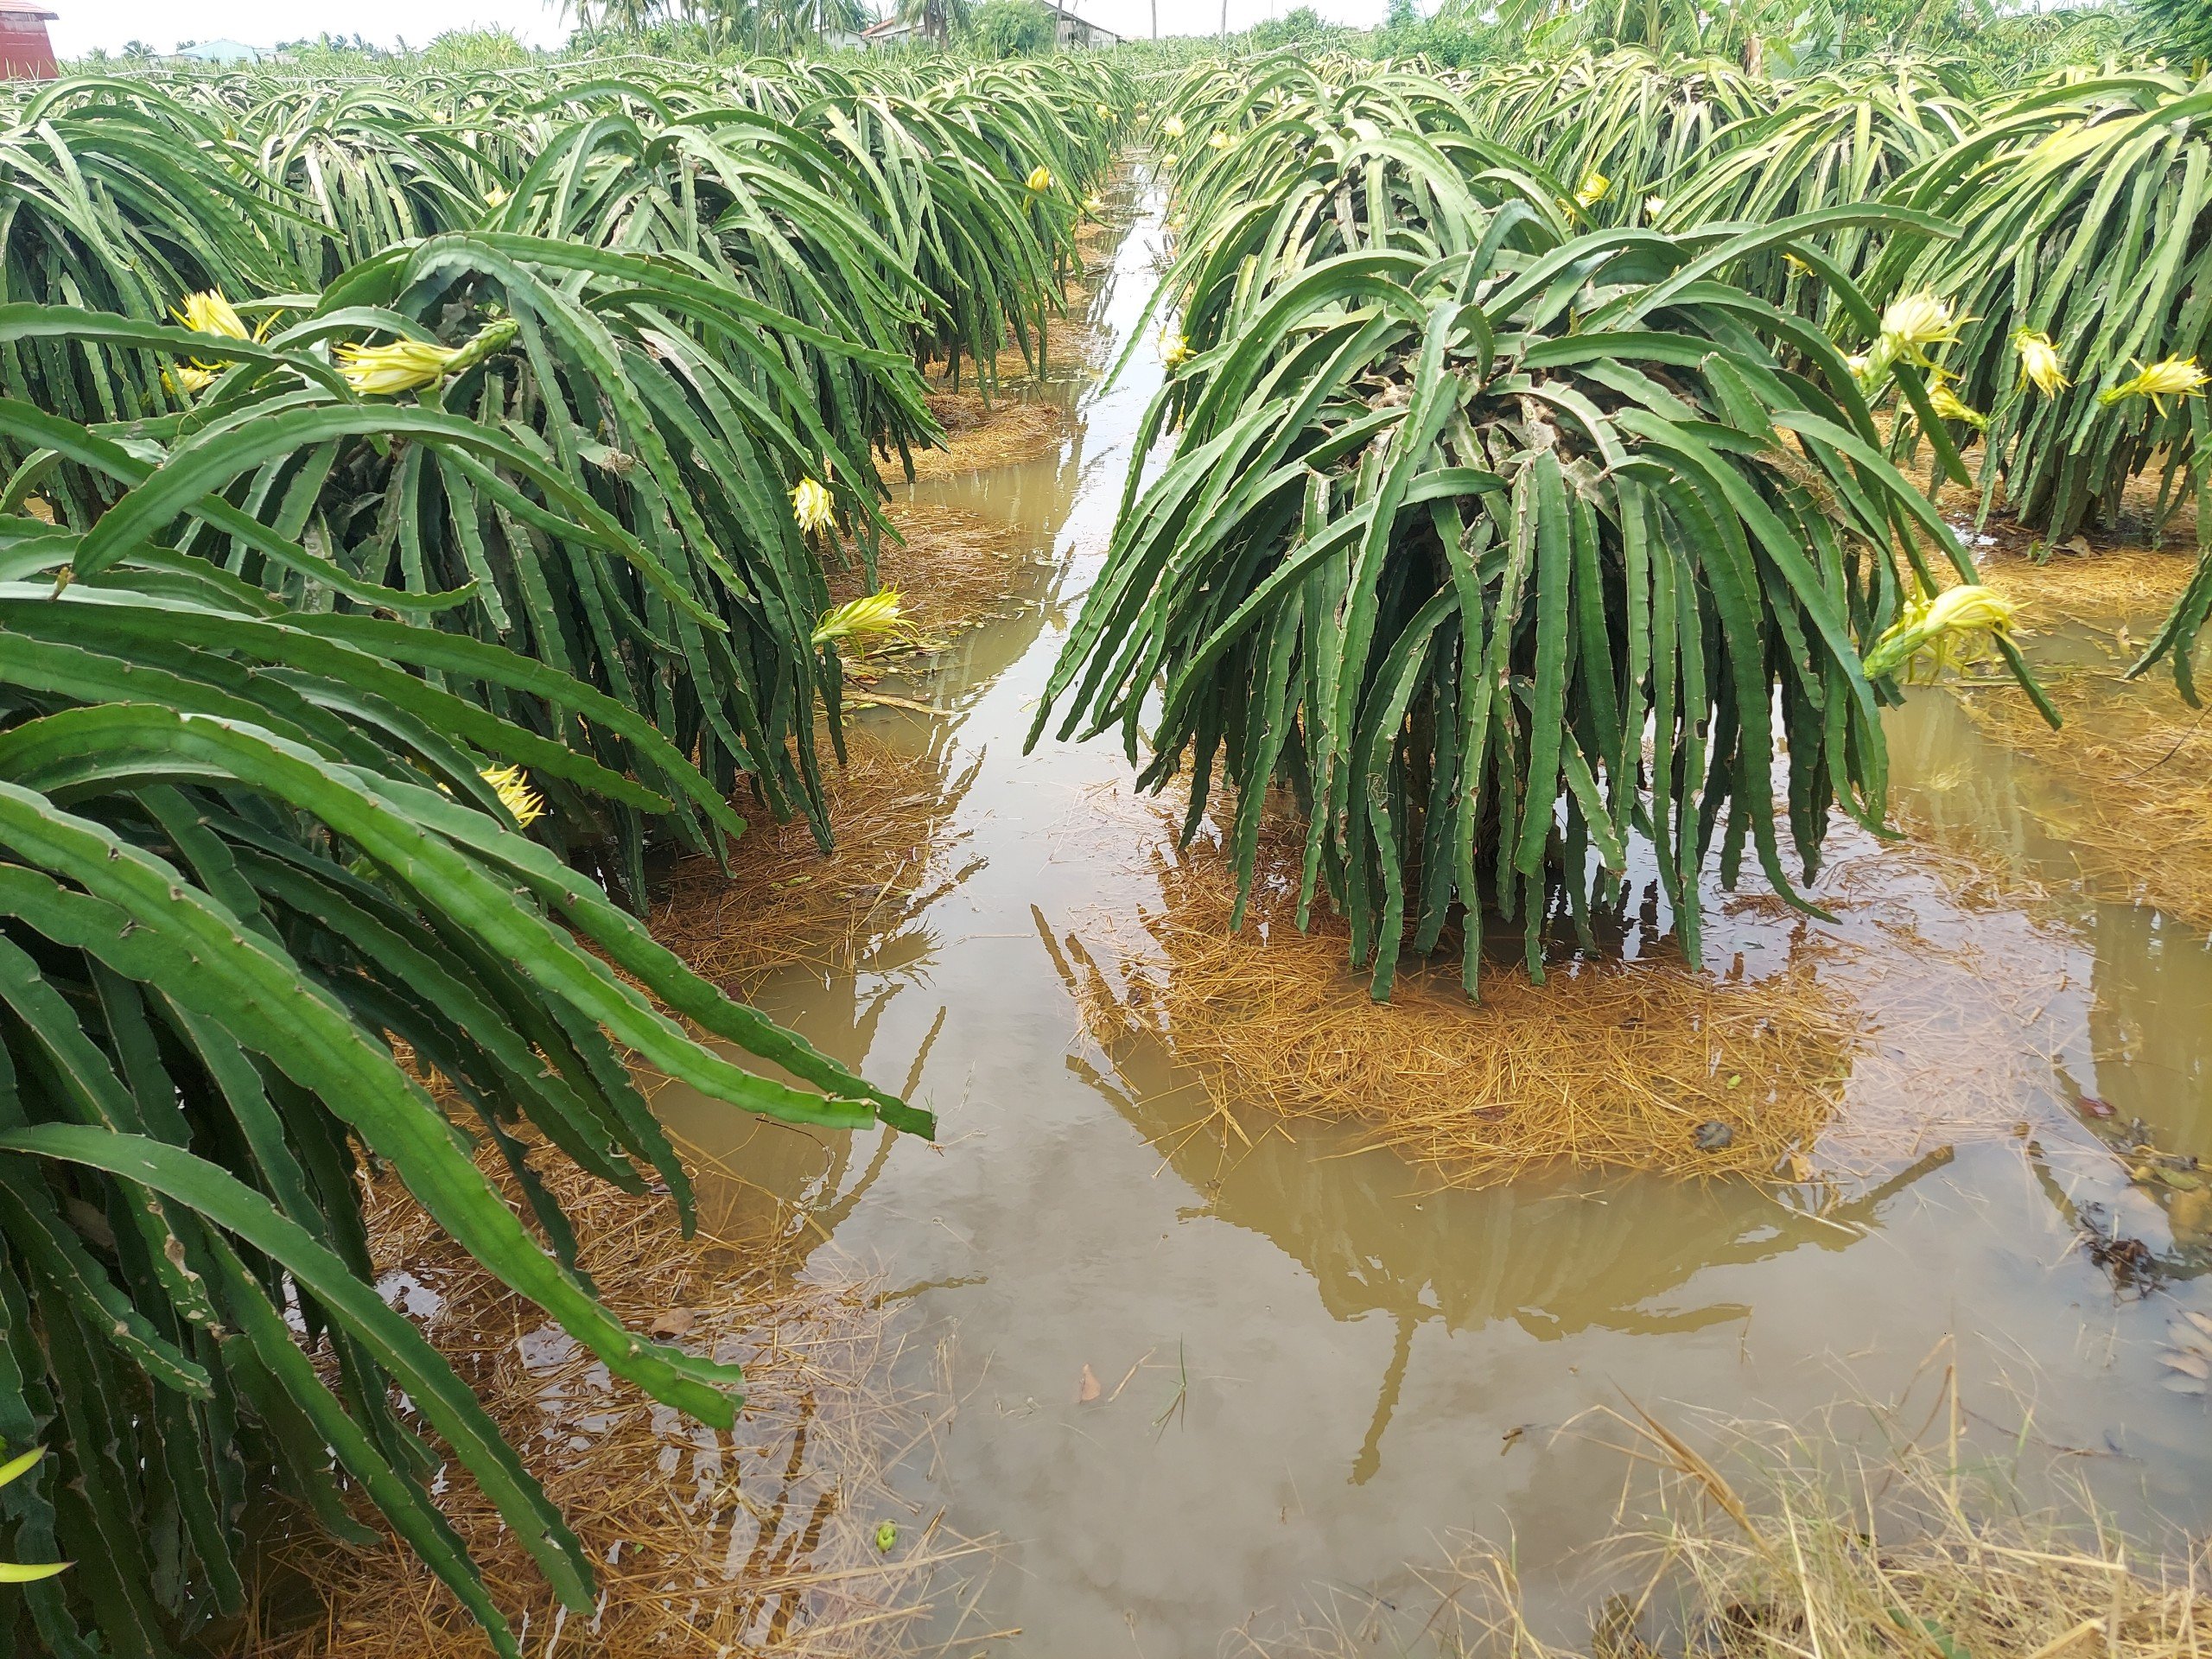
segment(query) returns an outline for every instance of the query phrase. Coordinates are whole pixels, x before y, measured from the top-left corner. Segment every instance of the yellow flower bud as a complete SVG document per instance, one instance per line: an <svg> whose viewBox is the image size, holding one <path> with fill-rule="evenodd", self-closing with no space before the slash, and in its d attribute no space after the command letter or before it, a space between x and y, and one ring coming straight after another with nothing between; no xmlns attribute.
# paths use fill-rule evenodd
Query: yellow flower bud
<svg viewBox="0 0 2212 1659"><path fill-rule="evenodd" d="M237 312L218 289L188 295L181 308L173 314L181 324L196 332L243 340L251 337Z"/></svg>
<svg viewBox="0 0 2212 1659"><path fill-rule="evenodd" d="M1180 117L1170 114L1163 124L1162 130L1166 137L1172 140L1179 140L1185 136L1185 124Z"/></svg>
<svg viewBox="0 0 2212 1659"><path fill-rule="evenodd" d="M2193 355L2187 358L2168 358L2145 367L2138 362L2138 374L2100 395L2100 403L2108 406L2130 397L2148 397L2161 414L2164 413L2164 397L2200 396L2209 378Z"/></svg>
<svg viewBox="0 0 2212 1659"><path fill-rule="evenodd" d="M1940 420L1963 422L1979 429L1986 427L1986 416L1966 405L1958 398L1947 377L1939 371L1931 374L1928 389L1930 409Z"/></svg>
<svg viewBox="0 0 2212 1659"><path fill-rule="evenodd" d="M2022 328L2013 335L2013 346L2020 359L2022 384L2031 384L2047 396L2054 396L2073 383L2065 376L2057 350L2047 334Z"/></svg>
<svg viewBox="0 0 2212 1659"><path fill-rule="evenodd" d="M1894 300L1883 315L1881 333L1893 352L1924 362L1926 346L1955 341L1960 321L1955 320L1948 302L1927 289Z"/></svg>
<svg viewBox="0 0 2212 1659"><path fill-rule="evenodd" d="M2016 607L1990 588L1980 585L1961 585L1929 599L1916 595L1906 599L1897 621L1885 632L1864 660L1863 669L1870 679L1893 674L1901 667L1921 668L1918 659L1926 657L1925 677L1932 678L1944 668L1959 666L1978 657L1991 638L2009 636L2017 614Z"/></svg>
<svg viewBox="0 0 2212 1659"><path fill-rule="evenodd" d="M795 522L804 534L829 529L834 522L833 501L829 491L823 484L810 477L802 479L790 493Z"/></svg>
<svg viewBox="0 0 2212 1659"><path fill-rule="evenodd" d="M1036 194L1042 194L1049 191L1052 185L1052 177L1048 168L1041 164L1033 169L1027 176L1026 185L1028 191Z"/></svg>
<svg viewBox="0 0 2212 1659"><path fill-rule="evenodd" d="M842 641L852 641L865 656L879 640L893 639L910 645L921 644L920 630L904 613L900 594L894 589L883 589L836 607L821 615L811 632L812 642L817 648Z"/></svg>
<svg viewBox="0 0 2212 1659"><path fill-rule="evenodd" d="M1193 353L1185 335L1173 331L1163 331L1160 340L1162 363L1171 374L1178 370L1192 357Z"/></svg>
<svg viewBox="0 0 2212 1659"><path fill-rule="evenodd" d="M519 333L520 325L511 317L492 322L461 347L447 347L435 342L404 340L383 346L339 345L334 353L341 375L356 392L364 396L385 396L433 385L449 374L461 374L512 342Z"/></svg>
<svg viewBox="0 0 2212 1659"><path fill-rule="evenodd" d="M544 814L543 799L528 785L526 774L519 766L512 765L481 771L480 774L493 788L519 827L526 829Z"/></svg>

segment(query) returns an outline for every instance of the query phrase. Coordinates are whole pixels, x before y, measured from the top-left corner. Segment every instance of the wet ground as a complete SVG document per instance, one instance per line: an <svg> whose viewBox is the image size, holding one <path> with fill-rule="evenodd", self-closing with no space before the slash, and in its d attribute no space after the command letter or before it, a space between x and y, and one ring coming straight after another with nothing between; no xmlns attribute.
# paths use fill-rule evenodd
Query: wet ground
<svg viewBox="0 0 2212 1659"><path fill-rule="evenodd" d="M2035 807L2048 783L1984 739L1948 690L1920 692L1892 720L1900 845L1840 834L1819 892L1840 905L1835 926L1784 917L1754 897L1715 914L1709 965L1750 975L1813 951L1862 1033L1817 1179L1783 1188L1565 1175L1483 1192L1446 1191L1390 1154L1358 1152L1357 1129L1248 1115L1240 1139L1166 1054L1091 1043L1059 969L1069 945L1158 897L1111 742L1020 747L1066 620L1103 556L1157 359L1148 340L1110 387L1084 372L1044 394L1073 400L1066 442L1041 461L917 486L924 498L1006 519L1043 556L938 672L884 683L944 712L868 711L870 727L976 769L938 862L966 875L864 948L849 970L776 979L758 1000L829 1051L938 1109L943 1141L817 1141L662 1091L671 1126L731 1172L721 1202L801 1201L842 1253L881 1269L930 1326L957 1331L958 1415L914 1495L1004 1552L979 1601L947 1603L941 1634L1022 1631L1014 1650L1056 1655L1209 1656L1330 1589L1398 1597L1448 1533L1510 1536L1535 1602L1562 1618L1561 1564L1607 1529L1623 1480L1619 1457L1557 1427L1624 1394L1674 1421L1707 1412L1795 1420L1841 1400L1885 1400L1956 1357L1970 1415L2063 1452L2124 1521L2145 1532L2212 1522L2212 1445L2203 1402L2163 1388L2159 1343L2174 1306L2212 1307L2189 1230L2197 1206L2133 1185L2114 1146L2135 1118L2164 1151L2212 1158L2212 948L2201 931L2076 892L2067 845ZM1159 201L1141 211L1095 301L1093 322L1118 351L1150 294ZM2091 1258L2084 1225L2144 1241L2133 1277Z"/></svg>

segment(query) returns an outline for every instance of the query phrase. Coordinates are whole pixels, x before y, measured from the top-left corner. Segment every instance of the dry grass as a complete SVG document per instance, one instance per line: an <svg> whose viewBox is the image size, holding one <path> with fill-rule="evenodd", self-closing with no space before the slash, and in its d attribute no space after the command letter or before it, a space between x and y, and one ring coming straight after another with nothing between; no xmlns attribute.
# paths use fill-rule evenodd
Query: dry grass
<svg viewBox="0 0 2212 1659"><path fill-rule="evenodd" d="M1484 1542L1464 1541L1446 1563L1421 1573L1415 1595L1334 1601L1276 1636L1247 1634L1244 1651L1283 1659L1351 1659L1376 1655L1497 1656L1497 1659L1643 1659L1681 1653L1734 1659L2201 1659L2212 1605L2205 1599L2197 1546L2145 1562L2075 1486L2038 1511L2027 1509L2012 1466L1978 1462L1951 1418L1949 1435L1931 1447L1910 1443L1853 1457L1820 1433L1726 1426L1720 1436L1733 1450L1704 1455L1634 1405L1602 1414L1620 1432L1629 1466L1656 1471L1636 1512L1596 1554L1619 1589L1590 1608L1587 1637L1550 1641L1534 1631L1512 1558Z"/></svg>
<svg viewBox="0 0 2212 1659"><path fill-rule="evenodd" d="M1157 855L1163 904L1138 918L1140 935L1110 939L1105 964L1070 943L1070 981L1093 1038L1109 1048L1138 1035L1159 1042L1198 1073L1221 1115L1233 1123L1232 1103L1363 1122L1372 1136L1458 1185L1501 1182L1542 1164L1804 1180L1814 1141L1835 1109L1848 1064L1850 1032L1807 960L1765 978L1723 979L1667 959L1560 964L1538 988L1516 965L1487 968L1479 1005L1469 1005L1452 969L1402 973L1390 1003L1376 1004L1348 963L1344 925L1318 914L1308 934L1295 929L1296 835L1280 823L1267 834L1244 932L1230 933L1235 874L1216 844ZM1726 1126L1726 1145L1700 1147L1700 1128Z"/></svg>
<svg viewBox="0 0 2212 1659"><path fill-rule="evenodd" d="M372 1188L370 1222L380 1288L416 1318L540 1478L596 1564L602 1596L591 1615L564 1614L487 1500L465 1478L445 1484L440 1501L530 1651L572 1656L878 1656L912 1651L952 1571L982 1565L981 1556L895 1491L893 1470L940 1425L943 1397L891 1382L906 1337L872 1282L836 1273L797 1277L791 1226L747 1236L681 1238L666 1198L626 1196L552 1159L544 1175L586 1242L582 1260L609 1306L629 1324L746 1367L747 1402L734 1430L716 1432L612 1381L591 1356L467 1256L389 1177ZM241 1643L241 1659L473 1659L492 1652L487 1640L414 1555L395 1541L354 1549L317 1538L281 1546L269 1568L278 1588L304 1587L321 1613ZM889 1551L878 1548L877 1529L888 1521L899 1532Z"/></svg>
<svg viewBox="0 0 2212 1659"><path fill-rule="evenodd" d="M2195 552L2120 546L2088 553L2062 546L2041 563L2017 553L1985 549L1978 562L1984 582L2023 607L2024 626L2047 629L2054 619L2070 620L2096 627L2114 627L2126 621L2138 628L2162 618L2184 588L2196 567Z"/></svg>
<svg viewBox="0 0 2212 1659"><path fill-rule="evenodd" d="M802 821L783 825L756 818L734 850L728 876L707 857L679 863L650 921L654 936L701 973L741 996L780 968L804 967L816 970L849 965L875 943L913 927L922 911L963 877L952 861L962 841L950 822L973 777L973 769L948 779L944 759L935 748L910 751L856 729L848 733L849 765L829 772L826 785L836 850L825 857Z"/></svg>

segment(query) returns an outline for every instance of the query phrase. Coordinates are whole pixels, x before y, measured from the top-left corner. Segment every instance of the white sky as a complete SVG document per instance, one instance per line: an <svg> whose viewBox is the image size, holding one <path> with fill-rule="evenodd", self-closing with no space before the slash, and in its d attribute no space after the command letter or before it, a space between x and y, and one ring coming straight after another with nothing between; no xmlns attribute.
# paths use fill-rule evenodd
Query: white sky
<svg viewBox="0 0 2212 1659"><path fill-rule="evenodd" d="M327 32L350 37L358 32L373 43L390 47L401 38L418 46L442 30L474 24L503 24L534 45L558 45L568 31L556 10L540 0L47 0L60 17L48 27L58 54L66 60L100 46L115 52L134 38L166 51L182 40L232 39L253 46ZM1149 32L1152 0L1074 0L1079 15L1127 35L1141 36ZM1211 33L1220 25L1220 0L1156 0L1161 34ZM1336 21L1367 26L1380 22L1388 0L1316 0L1314 10ZM1238 29L1287 9L1299 0L1229 0L1229 27Z"/></svg>

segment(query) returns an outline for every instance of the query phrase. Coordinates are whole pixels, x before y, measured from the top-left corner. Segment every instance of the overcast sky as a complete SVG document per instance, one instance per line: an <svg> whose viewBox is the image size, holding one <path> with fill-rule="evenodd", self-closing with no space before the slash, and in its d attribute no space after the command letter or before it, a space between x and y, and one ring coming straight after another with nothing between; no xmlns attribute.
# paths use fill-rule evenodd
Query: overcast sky
<svg viewBox="0 0 2212 1659"><path fill-rule="evenodd" d="M568 33L557 13L540 0L194 0L188 6L174 0L47 0L60 16L49 28L58 54L66 60L101 46L113 52L135 39L167 51L183 40L232 39L254 46L327 32L389 46L402 39L418 46L441 31L474 23L503 24L532 44L556 45ZM1149 32L1152 0L1075 0L1079 15L1125 34L1141 35ZM1156 0L1162 34L1211 33L1220 25L1220 0ZM1314 9L1332 20L1364 25L1380 22L1388 0L1317 0ZM1297 0L1229 0L1230 27L1239 29L1297 3Z"/></svg>

